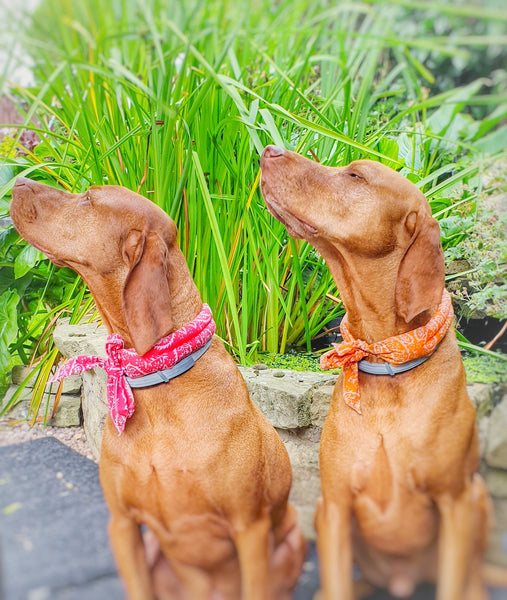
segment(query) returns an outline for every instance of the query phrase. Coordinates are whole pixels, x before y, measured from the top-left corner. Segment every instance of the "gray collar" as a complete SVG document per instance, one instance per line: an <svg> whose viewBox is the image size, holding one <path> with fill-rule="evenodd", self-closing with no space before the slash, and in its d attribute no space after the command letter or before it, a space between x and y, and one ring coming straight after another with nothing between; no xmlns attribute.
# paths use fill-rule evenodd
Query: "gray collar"
<svg viewBox="0 0 507 600"><path fill-rule="evenodd" d="M430 358L432 354L415 359L401 365L392 365L386 362L380 363L372 363L368 362L364 359L358 362L358 366L359 370L367 374L380 375L388 375L393 376L397 374L405 372L415 368L423 363Z"/></svg>
<svg viewBox="0 0 507 600"><path fill-rule="evenodd" d="M187 356L170 368L159 371L137 378L126 377L127 382L131 388L141 388L150 387L162 383L166 383L191 369L199 358L209 349L213 339L213 336L206 344L191 354Z"/></svg>

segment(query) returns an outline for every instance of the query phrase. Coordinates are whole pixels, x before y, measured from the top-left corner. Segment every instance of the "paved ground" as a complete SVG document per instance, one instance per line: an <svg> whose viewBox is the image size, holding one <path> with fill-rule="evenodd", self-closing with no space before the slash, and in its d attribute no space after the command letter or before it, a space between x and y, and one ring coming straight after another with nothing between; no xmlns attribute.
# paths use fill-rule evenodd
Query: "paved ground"
<svg viewBox="0 0 507 600"><path fill-rule="evenodd" d="M106 527L108 516L98 478L98 468L95 463L50 436L19 444L0 447L0 547L1 551L0 600L125 600L122 588L117 576L107 540ZM315 550L312 546L295 595L295 600L310 600L318 585L318 570ZM431 588L419 589L413 600L433 600L434 594ZM491 600L507 600L507 591L494 591ZM389 600L390 595L376 594L369 600Z"/></svg>
<svg viewBox="0 0 507 600"><path fill-rule="evenodd" d="M98 469L96 464L52 438L48 437L24 443L0 448L0 528L4 590L4 600L123 600L123 593L116 574L106 535L108 515L98 480Z"/></svg>

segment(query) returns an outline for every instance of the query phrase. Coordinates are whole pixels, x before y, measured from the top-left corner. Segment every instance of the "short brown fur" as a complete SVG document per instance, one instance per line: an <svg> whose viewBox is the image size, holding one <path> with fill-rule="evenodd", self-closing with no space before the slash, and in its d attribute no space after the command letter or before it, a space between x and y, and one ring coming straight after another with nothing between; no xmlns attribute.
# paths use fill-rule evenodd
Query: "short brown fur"
<svg viewBox="0 0 507 600"><path fill-rule="evenodd" d="M322 434L320 452L322 494L316 517L321 573L322 593L324 600L353 600L352 562L356 560L363 578L362 591L372 590L370 586L388 588L393 596L407 599L419 582L436 581L438 600L485 600L488 596L482 578L481 565L487 537L489 501L483 481L477 473L479 458L474 409L466 393L465 373L452 329L429 360L415 369L394 377L359 374L362 416L343 403L342 378L338 379ZM426 323L438 306L444 287L444 265L438 226L422 193L401 175L375 161L360 160L339 168L326 167L283 149L268 145L262 157L262 191L268 207L295 237L307 239L323 256L337 284L347 311L349 328L353 336L372 343L413 329Z"/></svg>
<svg viewBox="0 0 507 600"><path fill-rule="evenodd" d="M305 544L296 523L295 511L287 502L291 481L291 471L287 453L278 435L250 399L244 381L220 340L215 337L210 348L191 370L166 384L134 391L136 409L120 437L108 418L103 437L100 464L100 478L111 514L109 533L116 560L130 600L166 599L177 600L289 600L304 561ZM176 227L170 218L153 203L119 186L95 187L82 194L70 194L21 178L14 187L11 214L18 232L57 264L71 267L83 277L93 295L108 331L118 333L142 356L159 339L195 319L203 304L176 240ZM141 523L149 526L147 552L140 529Z"/></svg>

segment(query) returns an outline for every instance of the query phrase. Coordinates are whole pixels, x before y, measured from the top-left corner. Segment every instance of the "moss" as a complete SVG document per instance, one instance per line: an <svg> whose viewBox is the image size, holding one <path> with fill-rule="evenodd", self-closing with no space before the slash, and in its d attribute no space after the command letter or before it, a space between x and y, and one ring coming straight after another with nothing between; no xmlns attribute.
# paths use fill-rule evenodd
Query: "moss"
<svg viewBox="0 0 507 600"><path fill-rule="evenodd" d="M16 150L14 141L14 137L4 136L0 141L0 157L5 158L12 158L16 157Z"/></svg>
<svg viewBox="0 0 507 600"><path fill-rule="evenodd" d="M284 354L262 353L258 354L259 363L264 365L269 368L280 369L285 369L297 371L304 371L321 372L319 362L320 354L296 353ZM338 373L340 370L332 370L325 372L329 373Z"/></svg>
<svg viewBox="0 0 507 600"><path fill-rule="evenodd" d="M497 384L507 381L507 362L503 354L498 358L490 355L474 354L464 354L463 359L467 375L467 381L471 383L476 383Z"/></svg>
<svg viewBox="0 0 507 600"><path fill-rule="evenodd" d="M489 355L468 353L463 355L463 360L467 374L467 381L471 383L480 383L495 384L507 381L507 362L504 355L497 357ZM273 369L285 369L297 371L303 371L320 372L319 359L319 354L296 353L284 354L261 353L259 356L259 363ZM326 371L329 373L339 373L339 370Z"/></svg>

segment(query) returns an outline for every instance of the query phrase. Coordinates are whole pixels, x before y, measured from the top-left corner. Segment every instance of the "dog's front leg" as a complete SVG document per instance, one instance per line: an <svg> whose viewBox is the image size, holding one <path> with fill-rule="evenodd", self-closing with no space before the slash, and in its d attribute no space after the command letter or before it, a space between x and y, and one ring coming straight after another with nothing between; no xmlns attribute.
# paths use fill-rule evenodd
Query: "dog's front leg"
<svg viewBox="0 0 507 600"><path fill-rule="evenodd" d="M448 493L437 498L436 502L441 518L438 548L438 571L436 600L463 600L467 580L472 546L474 517L473 513L474 507L472 486L468 483L457 498Z"/></svg>
<svg viewBox="0 0 507 600"><path fill-rule="evenodd" d="M124 582L128 600L150 600L154 598L154 593L152 585L150 572L147 564L143 539L139 525L133 520L123 515L114 515L109 522L109 535L115 559L119 573Z"/></svg>
<svg viewBox="0 0 507 600"><path fill-rule="evenodd" d="M337 504L331 501L326 502L321 498L317 506L316 518L317 542L321 573L322 600L353 600L354 594L352 562L352 554L350 520L350 508L345 504Z"/></svg>
<svg viewBox="0 0 507 600"><path fill-rule="evenodd" d="M235 535L235 542L239 560L241 573L242 600L277 600L271 598L269 582L269 572L273 543L270 535L271 531L271 523L269 517L263 517L238 530Z"/></svg>

